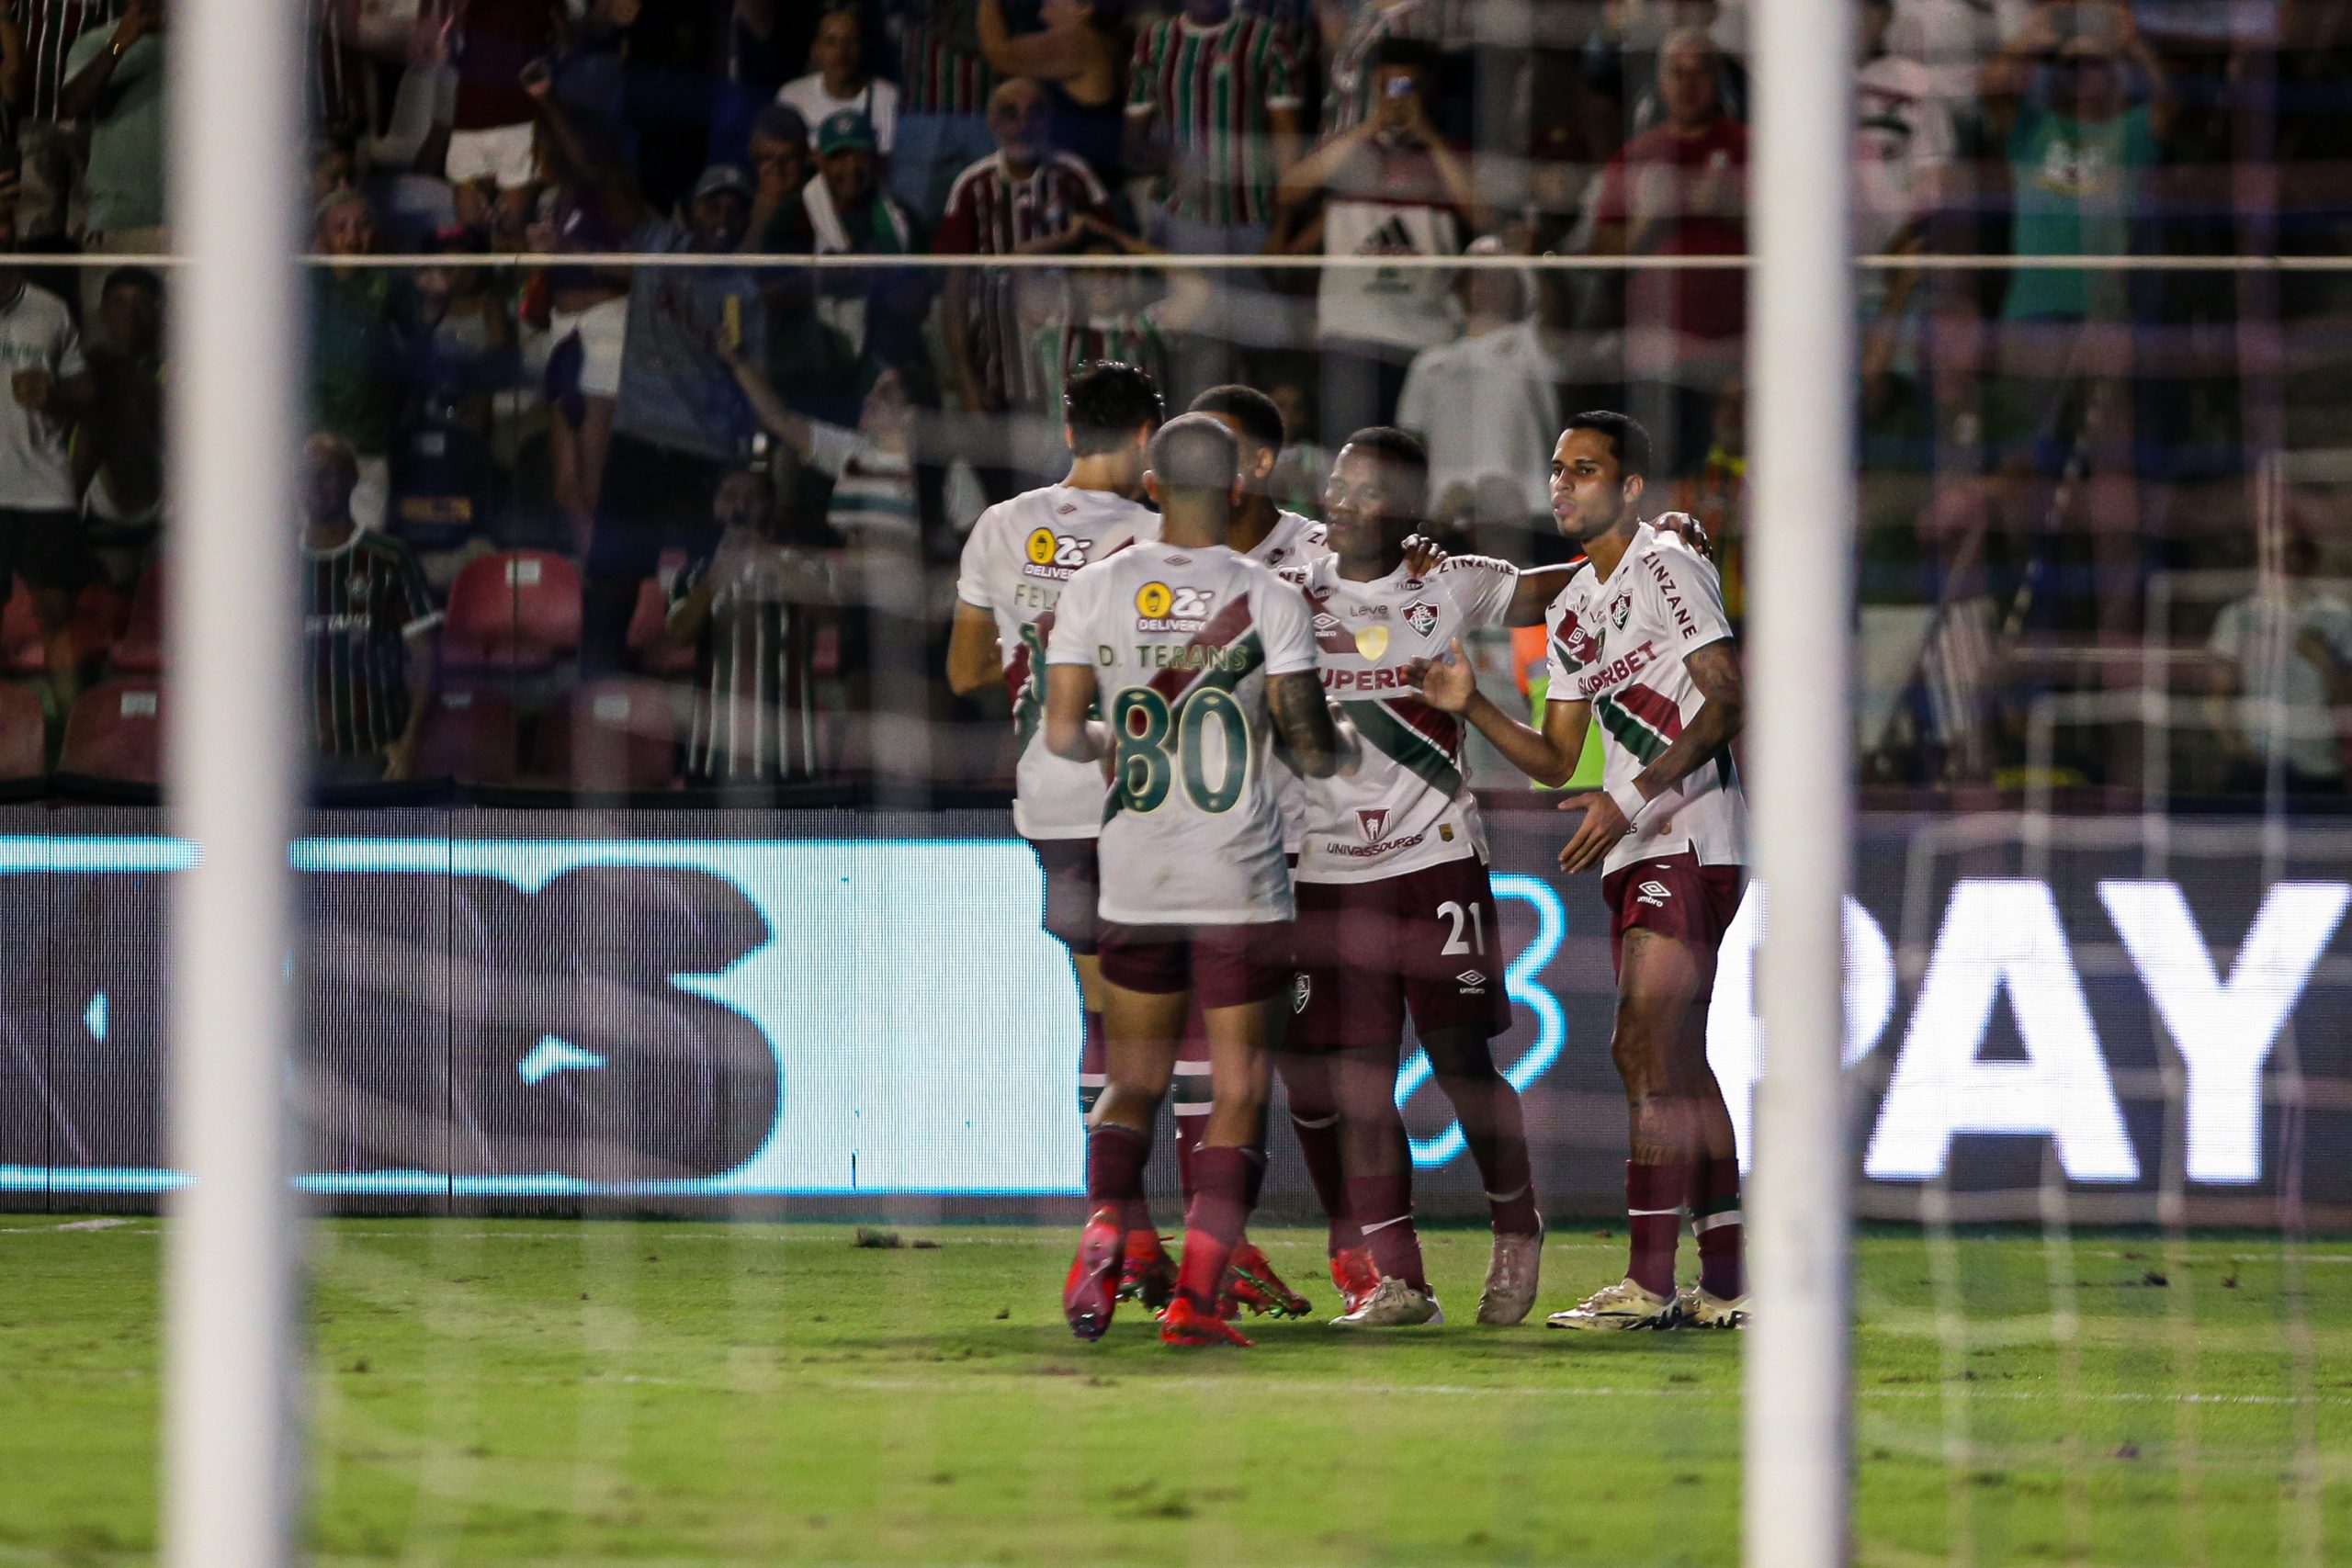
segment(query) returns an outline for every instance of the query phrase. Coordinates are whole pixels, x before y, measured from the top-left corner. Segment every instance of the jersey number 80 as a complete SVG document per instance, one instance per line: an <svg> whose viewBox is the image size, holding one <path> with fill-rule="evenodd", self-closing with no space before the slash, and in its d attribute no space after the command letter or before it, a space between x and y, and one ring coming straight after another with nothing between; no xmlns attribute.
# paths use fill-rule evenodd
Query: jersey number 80
<svg viewBox="0 0 2352 1568"><path fill-rule="evenodd" d="M1239 705L1226 691L1205 686L1193 692L1173 721L1167 701L1154 688L1135 686L1122 691L1114 700L1111 720L1116 736L1115 781L1121 808L1149 814L1165 803L1180 768L1185 793L1196 810L1207 816L1230 811L1241 795L1249 773L1250 749L1247 721ZM1205 736L1215 726L1223 743L1220 776L1213 784L1206 776Z"/></svg>

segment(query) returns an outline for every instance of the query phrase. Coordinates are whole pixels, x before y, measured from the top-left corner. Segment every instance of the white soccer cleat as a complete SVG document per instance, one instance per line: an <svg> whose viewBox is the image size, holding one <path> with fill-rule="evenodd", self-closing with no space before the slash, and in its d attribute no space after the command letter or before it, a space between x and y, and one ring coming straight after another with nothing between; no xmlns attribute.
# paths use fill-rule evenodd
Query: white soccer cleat
<svg viewBox="0 0 2352 1568"><path fill-rule="evenodd" d="M1678 1291L1677 1304L1683 1325L1692 1327L1713 1329L1741 1329L1747 1325L1750 1314L1748 1295L1744 1294L1733 1301L1719 1297L1696 1285Z"/></svg>
<svg viewBox="0 0 2352 1568"><path fill-rule="evenodd" d="M1682 1320L1681 1306L1676 1295L1653 1292L1628 1278L1595 1292L1575 1307L1549 1315L1547 1325L1554 1328L1576 1330L1662 1330L1675 1328Z"/></svg>
<svg viewBox="0 0 2352 1568"><path fill-rule="evenodd" d="M1383 1277L1370 1296L1357 1308L1330 1321L1332 1326L1357 1327L1380 1327L1442 1325L1442 1312L1434 1295L1415 1289L1399 1278Z"/></svg>
<svg viewBox="0 0 2352 1568"><path fill-rule="evenodd" d="M1509 1326L1521 1323L1531 1311L1538 1292L1544 1233L1540 1220L1538 1232L1532 1235L1498 1232L1493 1236L1488 1269L1476 1315L1477 1322L1486 1325Z"/></svg>

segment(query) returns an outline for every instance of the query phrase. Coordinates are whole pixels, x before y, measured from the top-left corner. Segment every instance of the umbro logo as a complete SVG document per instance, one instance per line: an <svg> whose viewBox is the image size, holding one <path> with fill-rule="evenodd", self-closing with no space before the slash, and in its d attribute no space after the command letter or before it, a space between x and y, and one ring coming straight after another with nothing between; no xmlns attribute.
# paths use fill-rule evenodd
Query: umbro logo
<svg viewBox="0 0 2352 1568"><path fill-rule="evenodd" d="M1487 987L1487 977L1481 971L1466 970L1457 975L1456 979L1464 994L1484 995Z"/></svg>
<svg viewBox="0 0 2352 1568"><path fill-rule="evenodd" d="M1169 558L1166 564L1170 566L1186 566L1192 564L1192 558L1184 557L1180 555Z"/></svg>
<svg viewBox="0 0 2352 1568"><path fill-rule="evenodd" d="M1314 620L1314 628L1318 633L1335 632L1340 629L1341 624L1338 617L1327 612L1317 614Z"/></svg>
<svg viewBox="0 0 2352 1568"><path fill-rule="evenodd" d="M1649 907L1663 907L1671 896L1671 890L1663 884L1655 880L1649 880L1637 886L1637 902Z"/></svg>
<svg viewBox="0 0 2352 1568"><path fill-rule="evenodd" d="M1057 514L1065 516L1073 514L1080 510L1075 504L1065 502L1057 508Z"/></svg>

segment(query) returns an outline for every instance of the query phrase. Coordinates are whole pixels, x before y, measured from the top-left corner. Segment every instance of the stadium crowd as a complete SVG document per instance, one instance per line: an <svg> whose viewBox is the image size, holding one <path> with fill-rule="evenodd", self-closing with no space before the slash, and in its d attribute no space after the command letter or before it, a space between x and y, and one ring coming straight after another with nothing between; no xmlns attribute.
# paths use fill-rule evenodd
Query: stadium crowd
<svg viewBox="0 0 2352 1568"><path fill-rule="evenodd" d="M939 678L961 536L986 503L1059 476L1061 386L1079 364L1114 358L1149 368L1174 406L1233 379L1272 394L1292 429L1271 484L1282 504L1312 513L1337 439L1367 423L1401 424L1430 445L1433 533L1517 561L1557 559L1542 479L1564 412L1625 406L1657 433L1671 502L1707 520L1737 616L1745 437L1743 271L1611 269L1611 257L1737 257L1747 247L1747 6L1738 0L309 0L312 211L309 649L322 777L662 784L1001 780L1010 753L1001 709L953 697ZM2331 448L2352 447L2352 291L2340 273L1905 266L1914 255L2340 255L2352 224L2352 6L2320 0L2247 7L2186 0L1863 0L1853 157L1863 274L1865 776L1888 786L2086 785L2342 794L2346 770L2331 710L2352 682L2352 608L2332 584L2352 536ZM134 259L167 252L163 117L170 0L12 0L0 6L0 141L16 175L0 437L9 594L0 716L13 773L139 772L122 727L159 715L164 273ZM2138 734L2086 728L2035 760L2025 739L2038 696L2155 682L2182 704L2163 779L2145 776ZM1005 258L1003 267L913 265L919 258Z"/></svg>

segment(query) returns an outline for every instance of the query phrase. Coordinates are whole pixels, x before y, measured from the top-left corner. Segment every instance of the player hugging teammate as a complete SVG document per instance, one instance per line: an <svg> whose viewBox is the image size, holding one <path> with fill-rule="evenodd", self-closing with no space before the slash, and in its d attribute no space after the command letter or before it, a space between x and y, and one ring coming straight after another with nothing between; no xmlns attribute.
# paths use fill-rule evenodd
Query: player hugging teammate
<svg viewBox="0 0 2352 1568"><path fill-rule="evenodd" d="M1170 1345L1249 1344L1227 1321L1238 1304L1304 1311L1242 1235L1263 1179L1266 1105L1276 1063L1319 1199L1346 1326L1406 1326L1443 1321L1414 1234L1409 1141L1394 1096L1408 1018L1485 1180L1494 1239L1478 1320L1518 1324L1536 1297L1543 1237L1519 1097L1490 1053L1510 1021L1483 824L1462 768L1466 722L1540 783L1565 784L1598 719L1606 788L1562 803L1585 816L1560 858L1565 872L1603 869L1620 997L1611 1050L1629 1099L1628 1276L1548 1320L1562 1328L1736 1327L1745 1322L1736 1149L1703 1042L1717 947L1739 900L1744 811L1728 750L1741 720L1739 670L1717 579L1688 519L1641 520L1649 440L1623 414L1580 414L1559 440L1551 479L1558 526L1587 551L1574 566L1525 571L1487 558L1407 557L1426 506L1427 457L1411 435L1380 427L1355 434L1336 458L1322 525L1271 507L1261 484L1284 440L1279 414L1248 388L1216 388L1167 426L1140 371L1101 366L1071 384L1072 478L985 514L966 554L964 663L1000 639L1023 737L1018 818L1047 870L1048 925L1079 953L1089 1012L1088 1220L1064 1289L1065 1315L1080 1337L1100 1338L1119 1299L1165 1300L1160 1334ZM1480 694L1461 636L1541 618L1548 626L1553 681L1541 730L1521 723ZM1141 1185L1159 1109L1173 1085L1201 1115L1179 1118L1188 1219L1172 1298ZM1674 1257L1686 1211L1699 1235L1700 1281L1678 1292ZM1011 577L1051 566L1050 592Z"/></svg>

